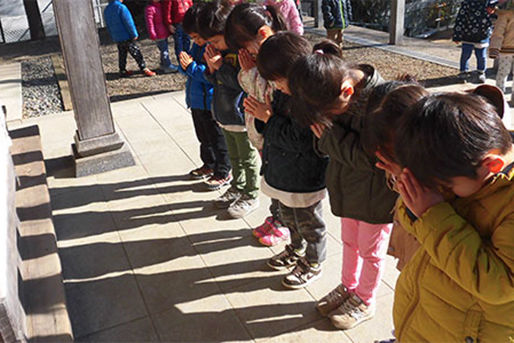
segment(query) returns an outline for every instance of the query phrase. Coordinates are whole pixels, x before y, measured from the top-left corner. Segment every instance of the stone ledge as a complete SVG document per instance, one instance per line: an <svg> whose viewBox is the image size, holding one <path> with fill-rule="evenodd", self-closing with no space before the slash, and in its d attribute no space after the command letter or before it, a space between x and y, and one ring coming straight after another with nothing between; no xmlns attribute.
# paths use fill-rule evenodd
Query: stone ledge
<svg viewBox="0 0 514 343"><path fill-rule="evenodd" d="M69 342L73 341L73 335L66 304L61 267L56 242L55 230L53 225L50 198L46 181L46 174L38 126L31 126L10 131L10 135L13 141L11 152L19 182L16 194L16 206L20 221L19 230L19 249L22 262L20 271L22 302L26 314L27 340L33 342L46 342L50 341Z"/></svg>

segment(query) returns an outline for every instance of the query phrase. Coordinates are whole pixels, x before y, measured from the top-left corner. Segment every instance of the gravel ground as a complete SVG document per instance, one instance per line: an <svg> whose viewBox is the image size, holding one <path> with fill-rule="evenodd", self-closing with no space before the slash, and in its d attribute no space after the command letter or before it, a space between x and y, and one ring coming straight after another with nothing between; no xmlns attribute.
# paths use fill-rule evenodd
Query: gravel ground
<svg viewBox="0 0 514 343"><path fill-rule="evenodd" d="M350 62L373 64L385 79L394 78L402 74L409 74L415 77L427 87L440 86L459 82L456 77L457 70L451 68L371 47L365 47L345 41L344 48L344 59ZM108 91L111 101L117 101L160 93L182 90L185 86L186 77L180 73L170 74L159 74L153 77L146 77L138 72L128 78L119 78L118 73L118 52L115 44L101 45L102 59L106 77ZM25 117L38 116L62 111L62 103L50 57L26 60L22 63L23 79L23 112ZM153 70L157 69L160 63L159 52L154 42L148 39L142 39L138 44L149 68ZM138 67L132 58L128 56L127 70L137 71ZM313 34L306 34L307 39L316 42L324 38ZM173 50L173 41L170 37L170 54L173 63L177 63Z"/></svg>
<svg viewBox="0 0 514 343"><path fill-rule="evenodd" d="M22 87L23 107L22 112L24 117L35 117L62 111L63 107L61 96L54 70L50 56L41 58L28 60L21 63L22 77Z"/></svg>

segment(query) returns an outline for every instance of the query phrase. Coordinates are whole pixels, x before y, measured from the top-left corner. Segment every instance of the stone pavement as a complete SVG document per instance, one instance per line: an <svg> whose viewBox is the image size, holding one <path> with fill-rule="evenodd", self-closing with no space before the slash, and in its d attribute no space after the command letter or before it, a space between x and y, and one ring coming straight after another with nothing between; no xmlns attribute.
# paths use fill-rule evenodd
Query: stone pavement
<svg viewBox="0 0 514 343"><path fill-rule="evenodd" d="M260 209L243 220L224 220L222 213L211 206L211 202L220 192L206 192L201 183L188 180L187 172L200 164L198 149L190 115L184 105L184 92L177 92L112 104L115 121L120 131L126 138L137 160L136 166L89 177L73 178L69 154L75 128L72 112L23 121L23 126L36 123L40 126L44 157L47 163L48 180L69 311L76 341L93 341L276 341L371 342L375 339L390 337L392 328L391 309L397 273L392 259L388 258L386 272L379 289L377 316L372 320L348 332L334 330L327 319L322 318L314 309L315 302L337 285L340 278L342 248L340 238L340 224L325 205L325 216L329 229L328 254L322 278L306 289L292 291L284 289L280 283L284 273L269 270L264 262L284 246L269 248L260 246L251 235L250 228L260 224L267 215L268 200L263 197Z"/></svg>

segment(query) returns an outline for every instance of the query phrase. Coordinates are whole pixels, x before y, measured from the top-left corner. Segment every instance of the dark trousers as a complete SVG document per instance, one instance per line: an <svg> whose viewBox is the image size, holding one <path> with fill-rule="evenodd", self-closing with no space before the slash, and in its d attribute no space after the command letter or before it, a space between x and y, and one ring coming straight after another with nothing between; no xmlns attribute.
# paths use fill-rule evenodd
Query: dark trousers
<svg viewBox="0 0 514 343"><path fill-rule="evenodd" d="M195 109L191 109L194 127L195 129L196 135L200 143L200 156L202 161L206 167L214 170L214 176L219 177L227 177L231 167L227 147L223 133L221 129L216 122L211 112L207 110Z"/></svg>
<svg viewBox="0 0 514 343"><path fill-rule="evenodd" d="M306 246L306 260L310 263L322 263L326 258L326 250L327 240L326 225L322 216L322 203L320 201L309 207L305 208L290 208L279 202L280 220L291 232L291 244L294 249L300 249Z"/></svg>
<svg viewBox="0 0 514 343"><path fill-rule="evenodd" d="M131 40L127 41L119 42L117 43L119 62L119 68L120 72L126 71L127 56L128 52L134 59L138 65L141 70L146 69L146 64L144 60L143 56L139 48L134 41Z"/></svg>

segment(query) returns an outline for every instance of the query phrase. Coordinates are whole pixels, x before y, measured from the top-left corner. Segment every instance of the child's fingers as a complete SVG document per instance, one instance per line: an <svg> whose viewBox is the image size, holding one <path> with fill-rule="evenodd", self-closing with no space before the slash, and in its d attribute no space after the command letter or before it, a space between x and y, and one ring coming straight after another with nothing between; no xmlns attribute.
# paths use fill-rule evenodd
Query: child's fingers
<svg viewBox="0 0 514 343"><path fill-rule="evenodd" d="M411 198L415 199L418 197L418 193L416 188L414 185L410 176L406 171L406 169L404 169L404 171L401 175L401 181L402 181L406 191L408 192Z"/></svg>
<svg viewBox="0 0 514 343"><path fill-rule="evenodd" d="M405 183L404 185L403 181L398 181L397 184L398 190L406 206L410 208L413 202L411 197L409 193L406 188Z"/></svg>

